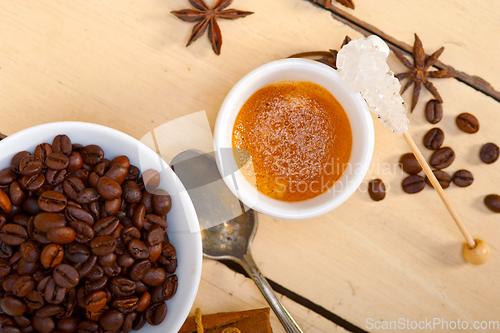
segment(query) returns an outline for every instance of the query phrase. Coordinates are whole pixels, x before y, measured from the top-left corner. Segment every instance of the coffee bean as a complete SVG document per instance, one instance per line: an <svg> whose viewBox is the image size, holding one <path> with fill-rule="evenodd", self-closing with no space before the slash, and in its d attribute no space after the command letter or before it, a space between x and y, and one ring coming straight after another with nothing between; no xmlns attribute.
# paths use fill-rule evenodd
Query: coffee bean
<svg viewBox="0 0 500 333"><path fill-rule="evenodd" d="M116 246L116 242L114 237L107 235L105 236L100 236L93 238L90 242L90 247L92 252L96 255L101 256L106 255L113 252L115 250Z"/></svg>
<svg viewBox="0 0 500 333"><path fill-rule="evenodd" d="M439 149L434 152L430 159L430 165L435 168L438 169L443 169L451 165L455 159L455 154L453 150L448 147L444 147Z"/></svg>
<svg viewBox="0 0 500 333"><path fill-rule="evenodd" d="M72 144L70 139L67 135L61 134L63 135L57 135L54 139L52 144L52 148L55 153L60 153L64 154L68 156L71 154L72 150Z"/></svg>
<svg viewBox="0 0 500 333"><path fill-rule="evenodd" d="M151 261L147 259L143 259L141 260L136 260L136 261L130 268L129 274L131 279L135 281L138 281L143 279L149 271L151 268Z"/></svg>
<svg viewBox="0 0 500 333"><path fill-rule="evenodd" d="M425 182L424 178L418 175L411 175L404 179L402 185L404 191L410 194L418 193L418 192L422 191L425 186Z"/></svg>
<svg viewBox="0 0 500 333"><path fill-rule="evenodd" d="M485 163L490 164L496 162L498 159L500 154L500 150L498 146L496 144L492 143L487 143L481 148L480 155L480 159Z"/></svg>
<svg viewBox="0 0 500 333"><path fill-rule="evenodd" d="M38 201L38 205L41 210L46 212L55 213L60 212L64 210L67 204L67 200L64 195L55 191L46 191L40 195Z"/></svg>
<svg viewBox="0 0 500 333"><path fill-rule="evenodd" d="M81 169L83 165L83 159L80 153L75 151L74 151L68 156L69 158L69 163L67 168L68 172L75 170Z"/></svg>
<svg viewBox="0 0 500 333"><path fill-rule="evenodd" d="M103 308L106 303L106 292L105 292L101 290L97 290L90 293L85 297L85 309L88 311L95 312L99 311Z"/></svg>
<svg viewBox="0 0 500 333"><path fill-rule="evenodd" d="M99 236L106 235L111 235L117 228L120 222L115 216L110 216L102 219L101 219L94 224L94 229L95 233Z"/></svg>
<svg viewBox="0 0 500 333"><path fill-rule="evenodd" d="M32 155L24 156L20 163L19 170L21 174L27 176L31 176L39 174L42 170L42 163L36 156Z"/></svg>
<svg viewBox="0 0 500 333"><path fill-rule="evenodd" d="M40 258L41 250L40 246L36 243L30 240L27 241L21 244L19 249L23 258L28 261L31 262L37 262Z"/></svg>
<svg viewBox="0 0 500 333"><path fill-rule="evenodd" d="M426 118L431 124L435 124L442 120L443 114L443 108L442 103L434 99L428 102L426 106Z"/></svg>
<svg viewBox="0 0 500 333"><path fill-rule="evenodd" d="M0 306L3 311L7 314L11 316L19 316L23 315L26 309L25 305L20 299L13 296L4 296L0 301Z"/></svg>
<svg viewBox="0 0 500 333"><path fill-rule="evenodd" d="M53 151L52 147L50 144L46 143L42 143L35 148L34 155L35 156L41 161L42 161L46 168L45 161L48 155L50 155Z"/></svg>
<svg viewBox="0 0 500 333"><path fill-rule="evenodd" d="M55 152L48 155L45 161L45 165L46 164L48 168L55 170L62 170L66 168L69 164L69 158L65 154L59 153L55 153Z"/></svg>
<svg viewBox="0 0 500 333"><path fill-rule="evenodd" d="M101 328L97 323L93 321L88 320L86 321L82 321L78 324L77 328L77 332L80 333L102 333L102 329Z"/></svg>
<svg viewBox="0 0 500 333"><path fill-rule="evenodd" d="M142 293L139 299L138 306L136 310L137 312L141 312L146 310L149 306L151 301L151 297L150 293L146 291Z"/></svg>
<svg viewBox="0 0 500 333"><path fill-rule="evenodd" d="M61 263L54 268L53 275L54 281L60 286L64 288L73 288L78 284L79 280L79 275L76 269L69 265Z"/></svg>
<svg viewBox="0 0 500 333"><path fill-rule="evenodd" d="M452 179L451 175L443 171L439 170L433 170L433 173L441 186L444 189L448 188L450 184ZM425 181L429 186L433 187L429 179L426 176Z"/></svg>
<svg viewBox="0 0 500 333"><path fill-rule="evenodd" d="M15 224L5 224L0 231L0 239L5 243L9 245L16 246L22 243L27 240L28 236L27 232L25 228L19 225Z"/></svg>
<svg viewBox="0 0 500 333"><path fill-rule="evenodd" d="M70 227L55 227L50 229L47 233L47 238L52 242L58 244L67 244L71 243L75 240L76 236L76 233L74 229Z"/></svg>
<svg viewBox="0 0 500 333"><path fill-rule="evenodd" d="M21 275L16 281L13 286L13 293L17 295L16 296L20 297L24 297L25 296L35 289L36 284L33 280L30 275Z"/></svg>
<svg viewBox="0 0 500 333"><path fill-rule="evenodd" d="M112 294L118 297L128 296L133 295L136 291L136 286L135 282L129 279L122 276L118 276L111 279L109 286L110 289Z"/></svg>
<svg viewBox="0 0 500 333"><path fill-rule="evenodd" d="M15 154L11 160L10 166L13 171L17 174L20 174L20 163L23 157L31 155L30 154L30 152L26 151L22 151L16 154Z"/></svg>
<svg viewBox="0 0 500 333"><path fill-rule="evenodd" d="M151 268L147 273L142 280L142 282L149 286L155 287L158 286L162 285L166 278L166 272L164 268L160 267L151 267Z"/></svg>
<svg viewBox="0 0 500 333"><path fill-rule="evenodd" d="M133 324L137 316L137 313L135 312L129 312L125 317L123 325L122 325L121 329L123 333L127 333L131 331Z"/></svg>
<svg viewBox="0 0 500 333"><path fill-rule="evenodd" d="M47 317L55 316L59 317L63 315L65 311L65 309L63 305L49 304L45 304L43 307L36 311L35 316L44 318Z"/></svg>
<svg viewBox="0 0 500 333"><path fill-rule="evenodd" d="M160 324L164 319L167 313L167 305L163 302L159 302L151 305L149 307L145 312L146 321L151 325L155 326Z"/></svg>
<svg viewBox="0 0 500 333"><path fill-rule="evenodd" d="M43 233L47 233L50 229L55 227L66 226L66 222L64 218L58 214L54 213L51 213L44 212L37 214L34 219L34 224L35 228L43 232Z"/></svg>
<svg viewBox="0 0 500 333"><path fill-rule="evenodd" d="M4 277L10 274L11 270L10 263L5 259L0 259L0 276L3 277Z"/></svg>
<svg viewBox="0 0 500 333"><path fill-rule="evenodd" d="M127 245L128 250L132 256L133 256L137 259L144 259L148 258L149 254L148 247L142 241L137 239L132 239Z"/></svg>
<svg viewBox="0 0 500 333"><path fill-rule="evenodd" d="M0 240L0 258L11 258L13 254L13 250L11 246L7 244Z"/></svg>
<svg viewBox="0 0 500 333"><path fill-rule="evenodd" d="M89 242L93 239L95 234L94 231L90 225L84 222L80 221L73 221L68 224L71 228L73 228L75 232L75 241L79 243L84 244Z"/></svg>
<svg viewBox="0 0 500 333"><path fill-rule="evenodd" d="M55 328L55 324L53 319L50 317L40 317L34 316L32 320L32 323L33 327L37 332L42 333L49 333L53 332Z"/></svg>
<svg viewBox="0 0 500 333"><path fill-rule="evenodd" d="M9 213L12 211L12 204L9 197L8 196L4 191L0 191L0 210L1 208L4 212Z"/></svg>
<svg viewBox="0 0 500 333"><path fill-rule="evenodd" d="M139 312L137 315L137 316L133 323L132 329L136 331L141 330L139 329L143 328L146 323L146 321L145 312Z"/></svg>
<svg viewBox="0 0 500 333"><path fill-rule="evenodd" d="M492 211L496 213L500 213L500 196L495 194L490 194L485 197L484 200L485 205Z"/></svg>
<svg viewBox="0 0 500 333"><path fill-rule="evenodd" d="M69 260L76 263L84 263L90 258L91 254L87 246L77 243L71 243L66 246L66 249L64 253L65 257Z"/></svg>
<svg viewBox="0 0 500 333"><path fill-rule="evenodd" d="M128 203L133 203L137 204L141 202L142 196L142 192L136 182L131 180L126 180L122 185L123 196Z"/></svg>
<svg viewBox="0 0 500 333"><path fill-rule="evenodd" d="M440 148L442 145L444 141L444 133L441 129L436 127L436 128L431 129L424 137L423 142L425 147L431 150L435 150Z"/></svg>
<svg viewBox="0 0 500 333"><path fill-rule="evenodd" d="M98 263L104 268L113 266L117 259L117 255L115 253L111 253L103 256L99 256L98 259Z"/></svg>
<svg viewBox="0 0 500 333"><path fill-rule="evenodd" d="M464 187L470 186L473 182L474 180L473 176L471 172L467 170L459 170L454 173L452 180L457 186Z"/></svg>
<svg viewBox="0 0 500 333"><path fill-rule="evenodd" d="M478 132L480 125L479 127L479 122L476 117L471 114L467 113L462 113L456 117L456 123L460 130L464 131L464 132L472 134Z"/></svg>
<svg viewBox="0 0 500 333"><path fill-rule="evenodd" d="M458 115L456 120L458 128L467 133L475 133L480 130L479 129L479 122L476 117L475 117L469 113L462 113Z"/></svg>
<svg viewBox="0 0 500 333"><path fill-rule="evenodd" d="M0 171L0 185L7 185L11 183L17 179L17 176L15 172L9 167Z"/></svg>
<svg viewBox="0 0 500 333"><path fill-rule="evenodd" d="M157 194L153 194L152 199L153 208L156 214L160 216L164 216L165 215L171 210L172 204L171 198L169 194L165 191L161 191L162 193L161 195Z"/></svg>
<svg viewBox="0 0 500 333"><path fill-rule="evenodd" d="M77 328L80 321L78 318L74 317L68 317L70 318L66 318L60 319L57 323L57 330L62 331L69 333L75 333L77 332Z"/></svg>
<svg viewBox="0 0 500 333"><path fill-rule="evenodd" d="M34 290L28 294L24 299L26 303L27 306L31 309L35 310L41 308L44 304L44 298L38 291Z"/></svg>
<svg viewBox="0 0 500 333"><path fill-rule="evenodd" d="M68 206L65 211L65 216L68 221L82 221L86 223L91 226L93 226L94 222L93 216L91 214L84 210L78 207L72 207Z"/></svg>
<svg viewBox="0 0 500 333"><path fill-rule="evenodd" d="M96 264L97 260L97 256L96 256L93 254L91 254L88 260L83 263L77 270L81 279L89 275L92 271Z"/></svg>
<svg viewBox="0 0 500 333"><path fill-rule="evenodd" d="M120 198L122 194L122 187L113 179L106 177L101 177L98 182L97 185L97 190L100 196L106 200L112 200Z"/></svg>
<svg viewBox="0 0 500 333"><path fill-rule="evenodd" d="M376 201L380 201L384 199L386 194L386 191L385 186L381 179L374 179L369 182L368 187L368 191L370 196L372 200ZM162 238L163 240L163 236L162 234Z"/></svg>
<svg viewBox="0 0 500 333"><path fill-rule="evenodd" d="M77 196L76 201L81 204L88 204L94 202L95 202L100 199L98 192L95 188L86 188L79 192Z"/></svg>
<svg viewBox="0 0 500 333"><path fill-rule="evenodd" d="M36 191L42 187L45 182L45 175L43 174L37 174L39 175L29 176L24 176L21 181L21 184L24 189L30 191Z"/></svg>
<svg viewBox="0 0 500 333"><path fill-rule="evenodd" d="M66 169L59 170L49 169L48 169L45 174L46 178L46 184L54 186L61 184L64 182L67 173Z"/></svg>
<svg viewBox="0 0 500 333"><path fill-rule="evenodd" d="M127 175L126 179L129 180L134 180L138 179L139 175L140 175L140 171L136 166L132 165L130 165L127 171Z"/></svg>
<svg viewBox="0 0 500 333"><path fill-rule="evenodd" d="M82 182L86 183L88 180L89 172L86 170L82 169L79 169L68 172L66 175L66 179L68 179L72 177L79 178Z"/></svg>
<svg viewBox="0 0 500 333"><path fill-rule="evenodd" d="M78 178L74 177L72 177L66 179L63 184L64 193L70 198L73 200L77 199L78 195L85 187L84 183Z"/></svg>
<svg viewBox="0 0 500 333"><path fill-rule="evenodd" d="M133 311L137 309L139 303L139 299L137 296L131 295L129 296L125 296L116 298L112 301L111 306L115 308L119 311L123 313L127 313Z"/></svg>
<svg viewBox="0 0 500 333"><path fill-rule="evenodd" d="M155 214L146 214L145 216L144 229L148 230L149 228L150 227L147 227L148 222L150 225L155 224L157 224L161 226L162 228L167 229L167 224L166 217L159 216Z"/></svg>
<svg viewBox="0 0 500 333"><path fill-rule="evenodd" d="M176 275L174 274L175 275L170 275L165 281L163 285L163 289L166 300L170 300L176 293L178 285L178 279Z"/></svg>
<svg viewBox="0 0 500 333"><path fill-rule="evenodd" d="M11 201L12 205L19 206L21 206L24 201L26 197L26 195L18 181L14 181L10 184L9 193L9 197Z"/></svg>
<svg viewBox="0 0 500 333"><path fill-rule="evenodd" d="M61 263L64 257L64 249L61 245L57 244L47 244L43 249L41 253L40 260L42 264L45 268L53 268L57 266L57 265Z"/></svg>
<svg viewBox="0 0 500 333"><path fill-rule="evenodd" d="M119 164L115 164L105 173L104 177L107 177L114 180L119 184L121 185L125 180L127 176L128 169L123 167Z"/></svg>
<svg viewBox="0 0 500 333"><path fill-rule="evenodd" d="M403 155L402 155L399 161L401 167L402 167L403 171L409 174L416 174L423 170L417 160L413 154L414 153L407 153Z"/></svg>

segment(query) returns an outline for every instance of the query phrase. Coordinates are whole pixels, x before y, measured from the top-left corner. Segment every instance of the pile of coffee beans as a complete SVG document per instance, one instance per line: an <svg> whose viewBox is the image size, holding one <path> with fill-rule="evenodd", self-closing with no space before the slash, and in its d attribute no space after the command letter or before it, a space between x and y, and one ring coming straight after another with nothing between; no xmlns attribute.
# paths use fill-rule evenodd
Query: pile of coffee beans
<svg viewBox="0 0 500 333"><path fill-rule="evenodd" d="M0 171L0 327L3 332L16 333L40 332L47 333L54 331L73 333L127 332L141 329L145 324L158 325L164 320L167 312L166 300L171 299L177 291L178 280L175 274L177 263L176 249L169 241L167 233L167 215L172 205L171 198L166 192L158 190L152 195L145 187L156 189L159 183L159 174L151 169L146 186L138 168L132 165L125 155L108 160L99 146L73 144L67 135L57 135L51 144L45 143L38 145L33 153L22 151L13 157L9 167Z"/></svg>

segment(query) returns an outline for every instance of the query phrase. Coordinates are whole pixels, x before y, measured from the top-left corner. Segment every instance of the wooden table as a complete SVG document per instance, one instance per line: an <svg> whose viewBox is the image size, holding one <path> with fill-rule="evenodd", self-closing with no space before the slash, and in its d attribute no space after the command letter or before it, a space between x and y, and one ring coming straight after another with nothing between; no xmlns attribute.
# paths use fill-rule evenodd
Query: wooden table
<svg viewBox="0 0 500 333"><path fill-rule="evenodd" d="M390 187L386 200L371 202L364 185L342 206L323 216L305 221L284 221L262 215L253 248L255 260L276 289L285 294L283 301L305 332L379 331L368 324L378 321L423 321L438 318L448 321L468 321L469 327L476 321L500 321L500 289L499 216L487 210L482 201L485 195L500 192L499 162L488 166L478 159L479 148L486 142L500 143L499 63L500 5L496 0L473 2L445 0L391 0L385 1L355 0L355 11L333 2L334 14L306 0L236 0L231 7L254 11L254 15L234 21L219 20L224 39L221 56L214 55L206 35L185 49L193 25L177 19L170 11L191 7L187 1L161 0L136 1L126 0L89 1L29 0L2 0L0 4L0 132L9 135L25 128L47 122L70 120L92 122L109 126L140 138L159 126L182 116L205 110L212 130L220 106L226 94L241 77L259 65L305 51L338 49L345 35L356 38L372 28L401 43L413 46L414 32L419 34L428 55L444 45L446 49L440 58L442 64L453 67L470 79L468 84L456 79L432 80L444 99L445 118L438 124L446 133L445 144L456 150L457 158L447 172L467 168L475 175L474 184L468 188L449 187L446 191L471 233L489 243L492 253L490 261L479 267L466 264L461 254L462 237L434 191L429 187L414 196L404 193L399 185L405 176L397 165L399 156L410 150L402 138L394 135L375 119L376 141L372 165L365 179L382 178ZM252 281L219 262L205 260L200 288L193 309L199 307L206 313L266 307L265 301ZM423 88L417 108L410 116L412 134L427 158L432 154L422 146L421 138L433 126L425 121L423 110L431 95ZM462 112L474 113L481 123L481 130L474 136L461 132L455 124L455 117ZM391 54L388 63L395 73L404 72L404 66ZM275 333L285 332L273 315L272 323ZM411 90L402 96L411 103ZM489 87L472 75L489 82ZM394 328L385 331L399 332L405 330Z"/></svg>

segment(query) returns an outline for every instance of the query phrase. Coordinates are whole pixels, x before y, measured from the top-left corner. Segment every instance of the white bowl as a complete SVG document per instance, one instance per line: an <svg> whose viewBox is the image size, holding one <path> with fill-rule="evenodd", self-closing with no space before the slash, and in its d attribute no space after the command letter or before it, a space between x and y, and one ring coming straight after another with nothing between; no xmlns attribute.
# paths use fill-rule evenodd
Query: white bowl
<svg viewBox="0 0 500 333"><path fill-rule="evenodd" d="M193 304L200 283L202 260L202 249L201 236L197 216L193 205L183 185L167 164L163 161L163 169L159 188L166 190L172 196L172 210L167 214L168 226L167 231L170 242L176 247L178 260L178 267L175 273L178 277L178 288L175 296L166 302L168 309L165 320L158 326L151 326L147 324L139 332L177 333L187 317ZM73 143L79 143L84 145L97 144L104 150L106 158L111 159L120 155L127 155L132 164L144 170L151 168L157 168L159 159L158 155L142 143L128 135L116 130L103 126L89 123L77 122L55 122L28 128L10 136L0 142L0 170L9 167L12 156L21 151L26 150L33 152L36 146L43 142L52 143L53 138L59 134L67 134Z"/></svg>
<svg viewBox="0 0 500 333"><path fill-rule="evenodd" d="M245 205L261 213L284 219L305 219L321 215L330 211L337 207L351 196L358 187L366 174L372 157L374 145L374 131L372 119L368 107L360 94L355 93L347 84L342 81L339 74L332 68L316 61L304 59L283 59L266 64L254 70L241 79L227 95L218 113L214 131L214 143L218 168L226 184L234 195L238 197ZM343 107L349 119L353 137L353 143L351 156L348 167L342 176L329 191L311 199L297 202L286 202L273 199L257 191L244 177L240 171L232 172L238 168L232 154L223 153L232 147L232 136L233 126L238 113L246 100L262 87L285 80L306 81L318 84L330 91Z"/></svg>

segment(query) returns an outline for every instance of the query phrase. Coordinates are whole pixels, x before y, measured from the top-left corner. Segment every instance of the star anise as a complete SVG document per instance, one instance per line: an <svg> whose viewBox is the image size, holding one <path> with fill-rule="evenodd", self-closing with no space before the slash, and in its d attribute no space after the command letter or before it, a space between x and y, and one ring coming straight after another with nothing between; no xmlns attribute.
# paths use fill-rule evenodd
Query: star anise
<svg viewBox="0 0 500 333"><path fill-rule="evenodd" d="M338 51L336 50L330 49L329 52L323 51L317 51L307 52L295 54L288 58L315 58L321 55L321 58L317 59L312 59L327 65L337 70L336 62ZM345 36L340 48L349 43L352 39L348 36Z"/></svg>
<svg viewBox="0 0 500 333"><path fill-rule="evenodd" d="M433 66L444 50L444 47L442 47L430 56L426 56L422 43L417 34L415 34L414 50L413 51L414 64L411 64L400 51L393 49L393 51L396 56L410 71L405 73L397 74L396 76L400 81L404 79L410 78L400 93L402 94L414 83L414 88L411 109L413 111L418 101L422 83L440 103L443 103L442 98L433 84L427 79L432 78L446 78L455 77L455 75L444 70L428 71L429 67Z"/></svg>
<svg viewBox="0 0 500 333"><path fill-rule="evenodd" d="M336 1L345 6L349 8L354 9L355 7L354 2L351 0L336 0ZM323 7L327 9L329 9L331 6L331 0L324 0L324 4ZM318 1L317 0L313 0L313 2L318 3Z"/></svg>
<svg viewBox="0 0 500 333"><path fill-rule="evenodd" d="M253 14L253 12L236 10L237 9L226 9L232 2L232 0L218 0L214 6L212 7L207 6L203 0L188 0L195 9L187 9L171 12L183 21L192 22L198 22L194 27L190 38L186 46L188 46L200 37L208 29L208 36L214 51L218 56L221 52L222 38L221 31L216 20L218 18L233 20Z"/></svg>

